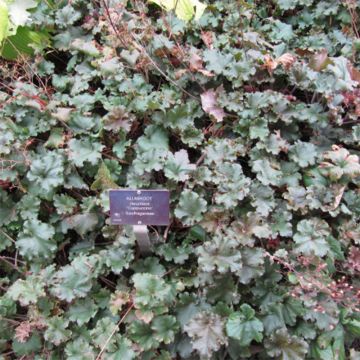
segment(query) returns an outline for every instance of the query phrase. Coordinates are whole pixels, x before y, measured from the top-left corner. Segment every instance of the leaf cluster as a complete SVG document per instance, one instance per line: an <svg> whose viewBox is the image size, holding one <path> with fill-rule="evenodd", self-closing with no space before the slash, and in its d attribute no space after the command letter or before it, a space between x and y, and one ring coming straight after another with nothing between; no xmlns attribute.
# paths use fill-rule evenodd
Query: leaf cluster
<svg viewBox="0 0 360 360"><path fill-rule="evenodd" d="M174 1L35 1L0 0L0 42L18 25L51 33L51 47L45 41L42 52L37 46L36 56L19 59L12 69L4 62L1 67L0 96L0 351L18 358L85 359L292 359L341 360L357 358L360 323L358 299L359 281L360 210L359 37L357 26L359 6L355 1L276 0L259 2L223 0L202 2ZM110 225L108 189L115 188L165 188L171 191L171 226L151 228L154 245L151 257L139 254L132 228ZM22 10L14 17L6 17L22 2Z"/></svg>

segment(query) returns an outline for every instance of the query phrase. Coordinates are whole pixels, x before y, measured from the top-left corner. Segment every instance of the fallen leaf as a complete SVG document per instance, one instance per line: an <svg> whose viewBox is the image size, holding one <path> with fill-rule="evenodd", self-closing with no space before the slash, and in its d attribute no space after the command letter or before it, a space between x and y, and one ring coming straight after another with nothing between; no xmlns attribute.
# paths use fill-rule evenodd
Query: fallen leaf
<svg viewBox="0 0 360 360"><path fill-rule="evenodd" d="M360 71L355 68L349 61L347 67L350 74L352 80L357 82L360 83Z"/></svg>
<svg viewBox="0 0 360 360"><path fill-rule="evenodd" d="M215 76L215 74L209 71L204 69L204 70L202 69L198 71L200 73L204 75L204 76L211 77Z"/></svg>
<svg viewBox="0 0 360 360"><path fill-rule="evenodd" d="M282 55L276 60L279 64L283 65L286 70L288 70L293 64L296 60L296 57L293 55L289 53L286 53Z"/></svg>
<svg viewBox="0 0 360 360"><path fill-rule="evenodd" d="M330 64L332 63L332 62L328 56L327 50L325 49L324 49L319 52L311 56L309 62L309 67L313 70L319 72L324 69Z"/></svg>
<svg viewBox="0 0 360 360"><path fill-rule="evenodd" d="M265 55L264 64L263 66L267 69L270 74L277 68L280 64L283 65L286 70L289 70L290 68L296 60L295 56L289 53L285 53L278 58L277 59L273 59L270 55Z"/></svg>
<svg viewBox="0 0 360 360"><path fill-rule="evenodd" d="M191 71L197 71L201 69L203 69L203 62L200 56L194 52L192 52L189 59L189 66Z"/></svg>
<svg viewBox="0 0 360 360"><path fill-rule="evenodd" d="M348 257L347 266L354 272L360 272L360 249L357 248L353 246L352 248L351 246L350 252Z"/></svg>
<svg viewBox="0 0 360 360"><path fill-rule="evenodd" d="M175 79L178 80L185 74L189 71L186 69L179 69L181 70L177 70L175 73Z"/></svg>
<svg viewBox="0 0 360 360"><path fill-rule="evenodd" d="M215 90L213 89L208 90L202 94L201 93L201 97L202 107L204 111L214 117L217 121L217 122L221 122L225 116L226 115L224 111L221 107L219 107L217 102L218 94L221 89L221 87L220 87Z"/></svg>
<svg viewBox="0 0 360 360"><path fill-rule="evenodd" d="M189 59L189 65L190 71L194 72L198 72L208 77L213 77L214 75L213 73L203 68L203 61L201 57L195 52L192 52Z"/></svg>
<svg viewBox="0 0 360 360"><path fill-rule="evenodd" d="M51 114L54 118L62 122L67 122L70 118L71 112L75 109L71 108L58 107L55 112Z"/></svg>
<svg viewBox="0 0 360 360"><path fill-rule="evenodd" d="M201 33L201 37L203 41L207 48L212 49L213 47L213 32L209 31L202 31Z"/></svg>
<svg viewBox="0 0 360 360"><path fill-rule="evenodd" d="M342 186L338 188L337 195L335 196L335 200L333 205L332 210L335 210L339 205L343 196L345 188L346 188L346 186Z"/></svg>
<svg viewBox="0 0 360 360"><path fill-rule="evenodd" d="M295 51L296 54L302 57L306 56L310 56L314 54L313 52L308 49L306 49L296 48Z"/></svg>
<svg viewBox="0 0 360 360"><path fill-rule="evenodd" d="M21 343L25 343L31 334L32 328L30 323L26 321L26 322L19 323L21 324L15 328L15 339Z"/></svg>
<svg viewBox="0 0 360 360"><path fill-rule="evenodd" d="M264 60L263 68L264 66L271 75L274 70L275 70L278 65L278 63L269 55L265 55Z"/></svg>

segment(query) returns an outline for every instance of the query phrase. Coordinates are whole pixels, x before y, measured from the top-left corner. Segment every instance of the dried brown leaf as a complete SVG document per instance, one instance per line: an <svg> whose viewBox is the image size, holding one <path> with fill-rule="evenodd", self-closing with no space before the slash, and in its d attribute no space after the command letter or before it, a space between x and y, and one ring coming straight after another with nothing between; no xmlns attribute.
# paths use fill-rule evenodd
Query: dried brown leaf
<svg viewBox="0 0 360 360"><path fill-rule="evenodd" d="M336 193L335 199L332 210L335 210L339 205L343 196L345 188L347 187L345 186L341 186L337 191L337 195Z"/></svg>
<svg viewBox="0 0 360 360"><path fill-rule="evenodd" d="M350 74L352 80L357 82L360 83L360 71L358 70L349 62L347 67Z"/></svg>
<svg viewBox="0 0 360 360"><path fill-rule="evenodd" d="M203 61L201 57L195 52L193 52L195 51L191 52L189 59L189 65L190 71L194 72L198 72L208 77L213 77L214 75L213 73L203 68Z"/></svg>
<svg viewBox="0 0 360 360"><path fill-rule="evenodd" d="M30 336L31 334L32 328L31 324L27 321L26 322L22 322L15 330L15 339L21 343L25 343Z"/></svg>
<svg viewBox="0 0 360 360"><path fill-rule="evenodd" d="M215 118L217 122L221 122L225 116L226 115L224 111L218 104L217 100L219 91L221 91L221 87L220 87L215 90L214 89L210 89L203 93L201 96L202 107L205 112L209 114Z"/></svg>
<svg viewBox="0 0 360 360"><path fill-rule="evenodd" d="M332 62L328 56L327 50L325 49L324 49L319 52L311 56L309 62L309 67L313 70L319 72L324 69L330 64L332 63Z"/></svg>
<svg viewBox="0 0 360 360"><path fill-rule="evenodd" d="M275 70L278 65L278 63L269 55L265 55L264 60L263 68L264 67L271 75L274 70Z"/></svg>
<svg viewBox="0 0 360 360"><path fill-rule="evenodd" d="M213 40L214 40L213 36L213 32L209 31L202 31L201 33L201 37L203 41L207 48L212 49L213 47Z"/></svg>
<svg viewBox="0 0 360 360"><path fill-rule="evenodd" d="M285 53L278 58L277 59L273 59L270 55L265 55L264 59L264 63L263 67L265 67L270 74L280 65L284 66L284 68L288 71L296 60L295 56L289 53Z"/></svg>
<svg viewBox="0 0 360 360"><path fill-rule="evenodd" d="M72 108L58 107L55 112L51 114L54 118L58 120L63 122L67 122L70 118L71 114L71 112L75 110Z"/></svg>
<svg viewBox="0 0 360 360"><path fill-rule="evenodd" d="M347 262L347 265L350 270L352 270L352 272L360 272L360 249L355 247L351 247Z"/></svg>
<svg viewBox="0 0 360 360"><path fill-rule="evenodd" d="M197 53L193 52L192 52L189 58L189 66L191 71L197 71L201 69L203 69L203 63L202 59Z"/></svg>
<svg viewBox="0 0 360 360"><path fill-rule="evenodd" d="M175 79L178 80L185 74L189 71L186 69L179 69L181 70L177 70L175 73Z"/></svg>
<svg viewBox="0 0 360 360"><path fill-rule="evenodd" d="M283 65L286 70L289 70L293 64L296 60L296 57L293 55L289 53L286 53L282 55L276 60L279 64Z"/></svg>

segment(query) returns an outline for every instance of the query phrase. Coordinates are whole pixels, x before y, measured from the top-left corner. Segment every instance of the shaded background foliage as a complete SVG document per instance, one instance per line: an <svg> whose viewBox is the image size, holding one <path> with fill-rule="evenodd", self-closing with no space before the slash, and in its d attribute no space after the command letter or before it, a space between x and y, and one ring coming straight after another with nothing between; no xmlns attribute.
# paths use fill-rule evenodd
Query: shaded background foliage
<svg viewBox="0 0 360 360"><path fill-rule="evenodd" d="M360 136L359 63L358 1L275 0L271 1L210 1L200 20L185 22L154 4L137 1L45 1L26 7L24 28L35 33L41 30L49 43L34 42L32 59L17 53L17 62L1 61L0 106L0 248L1 252L0 343L3 358L70 359L243 359L358 359L360 250L359 143ZM118 187L171 189L172 222L168 228L151 228L155 252L145 259L137 251L131 228L109 225L108 189Z"/></svg>

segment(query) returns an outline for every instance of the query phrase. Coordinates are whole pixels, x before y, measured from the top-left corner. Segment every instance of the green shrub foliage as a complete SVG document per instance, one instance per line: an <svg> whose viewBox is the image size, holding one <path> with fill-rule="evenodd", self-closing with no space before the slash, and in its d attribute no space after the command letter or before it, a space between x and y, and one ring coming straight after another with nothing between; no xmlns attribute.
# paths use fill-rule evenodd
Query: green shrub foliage
<svg viewBox="0 0 360 360"><path fill-rule="evenodd" d="M26 11L26 26L52 34L51 45L35 52L33 58L20 57L16 64L2 60L0 90L0 348L4 359L218 359L358 359L360 327L359 305L360 237L359 154L360 116L358 2L333 0L209 1L202 17L185 22L153 2L116 0L102 1L57 1L47 0ZM148 258L139 254L131 227L110 226L108 189L115 188L165 188L171 191L171 226L150 228L154 249Z"/></svg>

